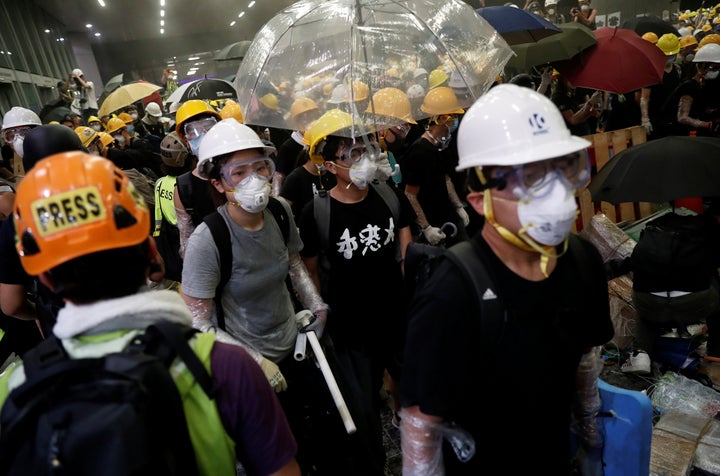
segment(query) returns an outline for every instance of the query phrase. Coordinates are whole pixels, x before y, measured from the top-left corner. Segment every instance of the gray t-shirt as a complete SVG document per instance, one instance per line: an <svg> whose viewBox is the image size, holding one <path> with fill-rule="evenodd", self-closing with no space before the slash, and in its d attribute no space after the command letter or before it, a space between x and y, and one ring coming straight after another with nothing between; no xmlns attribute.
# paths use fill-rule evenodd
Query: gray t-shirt
<svg viewBox="0 0 720 476"><path fill-rule="evenodd" d="M228 215L226 204L217 209L229 225L233 258L231 278L223 290L222 303L225 314L226 331L242 343L258 351L267 358L277 363L293 351L297 334L294 309L285 281L288 271L288 257L303 248L289 205L281 199L291 223L287 247L284 242L281 230L268 209L264 211L264 224L261 230L249 231L236 224ZM209 229L205 223L201 223L190 236L184 258L182 281L182 293L197 298L213 298L220 279L219 253Z"/></svg>

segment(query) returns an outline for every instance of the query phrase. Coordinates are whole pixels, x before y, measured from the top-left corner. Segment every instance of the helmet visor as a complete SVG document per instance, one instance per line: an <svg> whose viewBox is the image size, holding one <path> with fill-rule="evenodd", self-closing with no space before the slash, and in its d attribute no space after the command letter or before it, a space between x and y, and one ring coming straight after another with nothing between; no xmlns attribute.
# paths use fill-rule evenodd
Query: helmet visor
<svg viewBox="0 0 720 476"><path fill-rule="evenodd" d="M588 154L583 150L560 157L509 167L503 167L496 176L505 181L507 186L521 199L540 198L547 194L552 189L548 185L557 179L571 189L576 190L587 184L590 180L591 166Z"/></svg>

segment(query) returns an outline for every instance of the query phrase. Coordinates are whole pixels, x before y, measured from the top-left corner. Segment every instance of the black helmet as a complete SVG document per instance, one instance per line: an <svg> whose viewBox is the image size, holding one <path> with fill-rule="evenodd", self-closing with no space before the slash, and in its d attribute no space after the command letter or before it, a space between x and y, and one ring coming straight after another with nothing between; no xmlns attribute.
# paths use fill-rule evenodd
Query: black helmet
<svg viewBox="0 0 720 476"><path fill-rule="evenodd" d="M87 151L77 134L70 128L66 126L58 124L48 124L38 126L29 131L24 139L23 146L23 166L26 173L31 170L37 162L46 157L57 153L76 150Z"/></svg>

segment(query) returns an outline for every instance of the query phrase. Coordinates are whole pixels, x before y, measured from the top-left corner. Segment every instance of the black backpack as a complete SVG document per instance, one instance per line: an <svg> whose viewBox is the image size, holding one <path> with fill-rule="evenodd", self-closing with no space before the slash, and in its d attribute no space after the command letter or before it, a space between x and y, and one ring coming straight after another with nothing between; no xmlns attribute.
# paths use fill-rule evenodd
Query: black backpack
<svg viewBox="0 0 720 476"><path fill-rule="evenodd" d="M221 302L222 290L229 280L231 276L232 260L233 258L230 234L227 224L222 216L219 212L215 211L204 218L203 220L210 230L219 253L220 263L221 278L216 289L214 300L215 304L217 321L219 329L226 330L225 324L224 311ZM269 197L268 208L280 228L285 244L287 244L289 237L290 223L290 219L284 207L279 200L273 197ZM291 281L288 274L286 278L286 284L291 295L294 299L294 305L298 311L300 305L293 290Z"/></svg>
<svg viewBox="0 0 720 476"><path fill-rule="evenodd" d="M50 337L24 355L24 368L27 380L9 394L0 414L0 474L11 476L60 475L147 476L198 474L195 455L189 436L180 394L167 368L178 355L211 399L215 393L215 384L202 363L186 341L196 330L186 326L162 320L150 326L129 344L127 350L95 358L70 359L58 338Z"/></svg>

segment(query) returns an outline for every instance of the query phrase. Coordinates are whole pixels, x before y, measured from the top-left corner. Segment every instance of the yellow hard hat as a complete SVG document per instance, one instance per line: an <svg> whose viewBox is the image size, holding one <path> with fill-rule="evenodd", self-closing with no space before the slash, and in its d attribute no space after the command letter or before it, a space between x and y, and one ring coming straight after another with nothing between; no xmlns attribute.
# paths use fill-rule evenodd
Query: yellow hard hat
<svg viewBox="0 0 720 476"><path fill-rule="evenodd" d="M653 32L647 32L642 35L643 39L652 43L655 44L657 43L659 38L657 34Z"/></svg>
<svg viewBox="0 0 720 476"><path fill-rule="evenodd" d="M99 118L95 116L89 116L88 119L87 123L90 124L94 122L100 122Z"/></svg>
<svg viewBox="0 0 720 476"><path fill-rule="evenodd" d="M82 142L83 146L88 147L98 136L98 132L91 128L86 126L79 126L74 130Z"/></svg>
<svg viewBox="0 0 720 476"><path fill-rule="evenodd" d="M111 134L121 129L126 127L127 124L121 119L117 117L109 119L106 125L106 132Z"/></svg>
<svg viewBox="0 0 720 476"><path fill-rule="evenodd" d="M176 131L180 136L181 138L185 139L183 127L187 121L197 116L206 114L214 117L218 121L222 120L220 114L206 102L198 99L185 101L178 109L176 115Z"/></svg>
<svg viewBox="0 0 720 476"><path fill-rule="evenodd" d="M708 23L706 23L702 25L701 30L705 32L709 31L712 29L712 25Z"/></svg>
<svg viewBox="0 0 720 476"><path fill-rule="evenodd" d="M442 69L436 69L431 71L428 77L428 84L429 88L434 88L442 85L446 83L449 79L449 75Z"/></svg>
<svg viewBox="0 0 720 476"><path fill-rule="evenodd" d="M102 143L103 147L107 147L108 146L114 142L114 138L108 133L100 131L98 134Z"/></svg>
<svg viewBox="0 0 720 476"><path fill-rule="evenodd" d="M383 116L387 116L398 119L406 123L416 124L411 112L411 103L406 93L399 89L391 87L387 87L379 90L374 94L372 103L368 105L366 112Z"/></svg>
<svg viewBox="0 0 720 476"><path fill-rule="evenodd" d="M321 153L317 151L318 145L328 137L344 129L350 128L353 124L353 119L351 115L338 109L331 109L324 114L313 123L309 128L306 133L309 139L309 153L311 160L318 165L324 164L325 160Z"/></svg>
<svg viewBox="0 0 720 476"><path fill-rule="evenodd" d="M698 48L702 48L705 45L710 43L719 44L720 44L720 34L714 33L710 34L709 34L702 38L698 44Z"/></svg>
<svg viewBox="0 0 720 476"><path fill-rule="evenodd" d="M227 99L223 107L220 111L220 115L222 119L233 118L242 124L244 121L242 111L239 104L235 101L231 99Z"/></svg>
<svg viewBox="0 0 720 476"><path fill-rule="evenodd" d="M308 111L315 110L319 111L319 107L317 103L311 99L306 97L300 97L293 102L290 108L290 118L293 119L300 114Z"/></svg>
<svg viewBox="0 0 720 476"><path fill-rule="evenodd" d="M133 120L129 113L123 112L118 115L118 118L122 120L126 125L130 124L134 121Z"/></svg>
<svg viewBox="0 0 720 476"><path fill-rule="evenodd" d="M446 86L441 86L432 89L427 93L423 102L420 108L423 112L433 115L452 114L461 114L465 112L460 106L457 97L451 88Z"/></svg>
<svg viewBox="0 0 720 476"><path fill-rule="evenodd" d="M674 55L678 53L681 47L680 44L680 39L674 33L668 33L661 36L657 41L656 46L663 51L666 56Z"/></svg>
<svg viewBox="0 0 720 476"><path fill-rule="evenodd" d="M695 46L694 50L695 48L696 50L698 42L694 35L687 35L682 37L681 37L679 41L681 49L691 46Z"/></svg>
<svg viewBox="0 0 720 476"><path fill-rule="evenodd" d="M259 102L264 105L270 109L274 110L278 110L279 104L278 98L275 94L269 93L259 98Z"/></svg>

